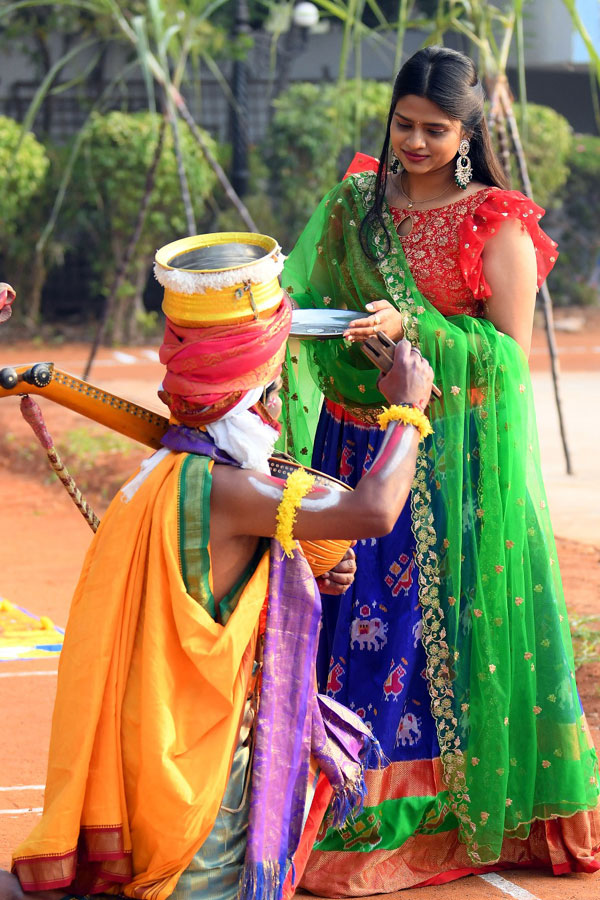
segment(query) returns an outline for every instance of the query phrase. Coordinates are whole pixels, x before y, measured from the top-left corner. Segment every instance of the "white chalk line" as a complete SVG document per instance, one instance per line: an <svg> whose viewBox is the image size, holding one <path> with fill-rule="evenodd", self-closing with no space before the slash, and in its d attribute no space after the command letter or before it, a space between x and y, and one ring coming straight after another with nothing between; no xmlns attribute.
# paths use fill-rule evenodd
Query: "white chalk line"
<svg viewBox="0 0 600 900"><path fill-rule="evenodd" d="M138 361L136 357L130 354L126 353L122 351L113 351L113 358L118 362L125 365L130 365L134 364Z"/></svg>
<svg viewBox="0 0 600 900"><path fill-rule="evenodd" d="M31 790L44 790L46 785L15 785L13 786L0 786L0 792L22 791Z"/></svg>
<svg viewBox="0 0 600 900"><path fill-rule="evenodd" d="M0 816L5 816L9 817L27 814L39 814L43 812L43 807L30 807L26 808L22 808L0 809ZM45 785L16 785L14 786L0 786L0 792L10 792L14 793L31 790L36 791L45 791Z"/></svg>
<svg viewBox="0 0 600 900"><path fill-rule="evenodd" d="M476 876L517 900L538 900L540 899L527 890L509 881L496 873L489 873Z"/></svg>
<svg viewBox="0 0 600 900"><path fill-rule="evenodd" d="M137 350L137 355L131 354L121 351L113 351L110 358L98 359L94 360L94 368L99 367L108 367L118 365L132 365L138 363L145 363L148 361L159 362L159 356L157 351L149 348ZM60 367L64 367L70 370L72 369L79 370L83 369L86 363L86 360L74 360L70 359L56 364Z"/></svg>
<svg viewBox="0 0 600 900"><path fill-rule="evenodd" d="M32 670L28 671L22 671L0 672L0 678L22 677L37 676L57 676L59 670Z"/></svg>
<svg viewBox="0 0 600 900"><path fill-rule="evenodd" d="M9 816L13 816L25 814L41 814L43 811L43 807L34 807L36 808L18 809L0 809L0 815Z"/></svg>

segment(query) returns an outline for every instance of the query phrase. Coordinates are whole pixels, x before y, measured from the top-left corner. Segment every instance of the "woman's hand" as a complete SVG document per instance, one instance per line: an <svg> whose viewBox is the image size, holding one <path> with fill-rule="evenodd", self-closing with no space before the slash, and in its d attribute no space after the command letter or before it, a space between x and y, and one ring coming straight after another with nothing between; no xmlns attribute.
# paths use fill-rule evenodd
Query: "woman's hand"
<svg viewBox="0 0 600 900"><path fill-rule="evenodd" d="M350 341L362 342L373 336L377 331L382 331L396 342L403 337L404 332L401 314L386 300L381 299L368 303L365 308L369 312L374 314L366 318L358 319L350 322L348 329L344 334L344 338Z"/></svg>
<svg viewBox="0 0 600 900"><path fill-rule="evenodd" d="M328 572L325 573L316 579L321 594L339 595L345 592L354 581L356 570L356 557L353 549L349 548L340 562ZM352 544L352 547L356 544L355 540Z"/></svg>

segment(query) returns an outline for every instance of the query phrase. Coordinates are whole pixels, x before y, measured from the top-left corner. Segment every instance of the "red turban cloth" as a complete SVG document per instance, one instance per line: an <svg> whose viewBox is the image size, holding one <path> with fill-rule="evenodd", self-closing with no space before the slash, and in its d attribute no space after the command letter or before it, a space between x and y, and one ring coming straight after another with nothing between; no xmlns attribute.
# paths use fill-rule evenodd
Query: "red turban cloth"
<svg viewBox="0 0 600 900"><path fill-rule="evenodd" d="M281 368L291 324L291 306L285 295L276 312L269 318L261 318L237 325L222 325L193 328L179 326L167 319L164 339L159 355L167 370L159 396L166 402L176 419L185 425L196 426L208 424L221 418L239 402L248 391L267 384L274 380Z"/></svg>

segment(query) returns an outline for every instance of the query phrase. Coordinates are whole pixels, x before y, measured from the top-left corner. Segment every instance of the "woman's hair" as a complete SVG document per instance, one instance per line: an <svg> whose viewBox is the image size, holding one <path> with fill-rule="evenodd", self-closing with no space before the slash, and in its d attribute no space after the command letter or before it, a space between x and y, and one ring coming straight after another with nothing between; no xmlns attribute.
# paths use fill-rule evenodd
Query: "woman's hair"
<svg viewBox="0 0 600 900"><path fill-rule="evenodd" d="M397 102L402 96L413 95L425 98L440 107L449 117L460 120L470 140L469 156L473 169L473 178L481 183L506 189L509 185L505 174L494 152L484 114L484 92L472 59L457 51L440 47L428 47L420 50L407 60L400 70L395 80L384 140L377 173L374 203L361 223L360 238L364 252L372 259L384 256L390 250L390 235L385 225L382 212L386 186L391 123ZM378 256L374 257L368 246L367 232L380 225L386 236L386 244Z"/></svg>

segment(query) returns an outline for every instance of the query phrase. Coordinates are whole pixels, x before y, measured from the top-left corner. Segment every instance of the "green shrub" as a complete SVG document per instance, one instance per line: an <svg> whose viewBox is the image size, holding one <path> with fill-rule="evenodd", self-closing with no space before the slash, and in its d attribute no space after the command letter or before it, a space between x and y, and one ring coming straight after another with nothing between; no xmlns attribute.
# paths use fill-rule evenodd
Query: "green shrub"
<svg viewBox="0 0 600 900"><path fill-rule="evenodd" d="M295 83L275 100L275 110L263 152L270 164L271 180L269 188L275 220L279 226L278 239L289 249L322 197L343 175L356 150L378 155L383 139L390 99L391 86L379 82L350 80L340 87L336 84L317 85L310 83Z"/></svg>
<svg viewBox="0 0 600 900"><path fill-rule="evenodd" d="M600 137L589 135L576 135L568 161L569 175L562 193L563 204L560 210L552 213L553 235L558 240L560 253L555 269L549 277L549 286L558 305L591 305L600 303L600 226L598 216L600 205Z"/></svg>
<svg viewBox="0 0 600 900"><path fill-rule="evenodd" d="M25 133L19 146L22 129L20 124L6 116L0 116L0 195L2 199L2 226L0 230L0 248L3 253L10 251L11 245L15 238L27 225L27 216L43 188L49 164L48 158L44 148L31 133Z"/></svg>
<svg viewBox="0 0 600 900"><path fill-rule="evenodd" d="M275 101L275 110L267 140L267 155L271 163L272 181L271 193L277 218L283 227L278 239L284 244L295 239L323 195L338 180L337 157L335 150L350 138L347 118L332 102L330 86L302 83L295 83Z"/></svg>
<svg viewBox="0 0 600 900"><path fill-rule="evenodd" d="M33 306L37 309L43 280L43 264L41 259L35 257L34 248L40 232L48 206L47 178L49 167L49 160L44 146L30 133L23 135L21 124L7 117L0 116L0 280L8 281L16 288L19 299L14 308L19 318L25 317Z"/></svg>
<svg viewBox="0 0 600 900"><path fill-rule="evenodd" d="M527 104L527 122L525 127L520 123L521 136L526 158L535 201L545 209L550 210L561 205L561 191L569 174L569 160L573 142L571 126L564 117L551 108L534 104ZM513 156L511 170L514 187L520 187L515 160Z"/></svg>
<svg viewBox="0 0 600 900"><path fill-rule="evenodd" d="M357 150L378 157L383 143L392 94L392 85L386 82L364 81L359 85L356 81L350 81L345 83L343 91L341 95L351 118L355 116L361 125L358 134L358 145L352 147L353 152Z"/></svg>
<svg viewBox="0 0 600 900"><path fill-rule="evenodd" d="M91 260L98 291L106 296L134 229L144 194L147 173L152 161L159 131L160 118L157 114L112 112L106 115L94 114L76 163L65 216L73 233L78 235ZM121 288L114 319L110 324L112 338L117 341L132 339L143 312L142 295L156 248L187 234L185 217L171 132L168 128L144 225L125 281ZM187 127L181 127L180 134L182 152L199 230L206 211L206 200L214 186L215 176ZM215 153L215 143L205 133L205 138Z"/></svg>

